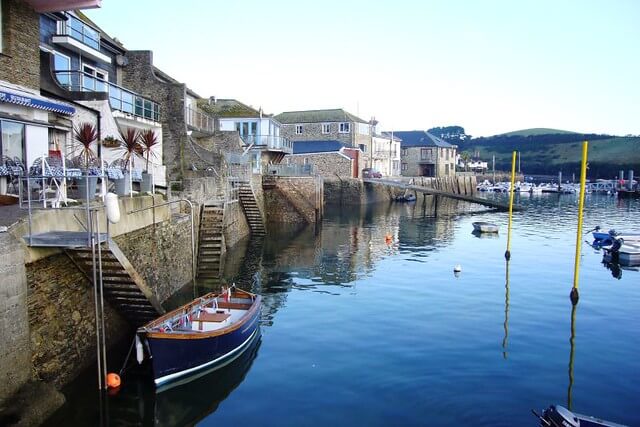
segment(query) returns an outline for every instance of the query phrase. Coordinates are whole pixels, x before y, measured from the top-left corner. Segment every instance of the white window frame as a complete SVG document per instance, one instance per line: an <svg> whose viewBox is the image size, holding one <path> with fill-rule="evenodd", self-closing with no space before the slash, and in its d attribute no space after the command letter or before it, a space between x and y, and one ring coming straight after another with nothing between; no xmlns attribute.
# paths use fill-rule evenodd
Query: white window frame
<svg viewBox="0 0 640 427"><path fill-rule="evenodd" d="M85 74L85 67L91 70L91 76L95 79L101 79L106 83L104 84L108 83L108 72L104 70L89 64L83 63L81 64L82 78L82 89L84 89L84 80L87 76ZM104 76L99 78L98 74L102 74ZM108 92L108 86L107 89Z"/></svg>
<svg viewBox="0 0 640 427"><path fill-rule="evenodd" d="M302 135L304 130L302 124L296 124L295 127L295 134L298 135Z"/></svg>
<svg viewBox="0 0 640 427"><path fill-rule="evenodd" d="M71 57L67 55L62 53L55 50L53 50L52 53L54 57L54 70L57 71L71 71ZM67 59L69 65L67 69L65 70L57 70L55 67L55 56L58 56L63 57Z"/></svg>
<svg viewBox="0 0 640 427"><path fill-rule="evenodd" d="M351 131L351 123L349 122L341 122L339 125L339 133L350 133Z"/></svg>
<svg viewBox="0 0 640 427"><path fill-rule="evenodd" d="M331 130L331 124L329 123L322 123L321 126L321 133L324 134L330 134Z"/></svg>

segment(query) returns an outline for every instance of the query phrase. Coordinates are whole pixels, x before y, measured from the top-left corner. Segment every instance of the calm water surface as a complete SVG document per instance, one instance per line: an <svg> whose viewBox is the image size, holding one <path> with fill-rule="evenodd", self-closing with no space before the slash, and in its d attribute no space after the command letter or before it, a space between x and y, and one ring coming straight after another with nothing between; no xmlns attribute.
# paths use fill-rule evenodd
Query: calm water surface
<svg viewBox="0 0 640 427"><path fill-rule="evenodd" d="M640 393L640 271L603 266L601 253L584 244L580 277L580 301L574 313L569 298L573 277L577 200L575 196L541 195L519 200L528 210L514 214L511 263L505 264L507 216L460 202L379 205L362 208L328 209L321 231L291 230L271 235L263 242L244 242L228 255L226 279L247 283L254 279L254 291L264 296L261 340L231 366L181 387L156 394L148 380L128 376L118 395L109 397L107 414L110 425L295 426L338 425L386 426L457 425L492 426L537 425L530 409L541 409L553 403L629 425L640 425L639 399ZM590 195L585 206L585 231L599 224L606 228L640 231L640 202ZM70 403L51 420L51 425L95 425L99 423L93 369L68 390ZM473 221L493 221L502 227L499 237L478 238L471 233ZM190 286L174 304L194 297ZM124 357L112 355L112 364L120 366ZM462 265L461 275L452 274L456 263ZM389 244L384 240L387 233L394 237Z"/></svg>

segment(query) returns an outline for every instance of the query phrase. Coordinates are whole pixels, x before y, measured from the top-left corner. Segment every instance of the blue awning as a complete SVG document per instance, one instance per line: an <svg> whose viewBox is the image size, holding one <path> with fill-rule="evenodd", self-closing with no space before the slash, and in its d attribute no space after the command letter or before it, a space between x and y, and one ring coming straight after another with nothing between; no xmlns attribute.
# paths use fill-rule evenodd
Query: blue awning
<svg viewBox="0 0 640 427"><path fill-rule="evenodd" d="M68 115L72 115L76 112L73 107L55 102L52 100L23 91L8 91L3 88L0 91L0 102L4 102L47 111Z"/></svg>

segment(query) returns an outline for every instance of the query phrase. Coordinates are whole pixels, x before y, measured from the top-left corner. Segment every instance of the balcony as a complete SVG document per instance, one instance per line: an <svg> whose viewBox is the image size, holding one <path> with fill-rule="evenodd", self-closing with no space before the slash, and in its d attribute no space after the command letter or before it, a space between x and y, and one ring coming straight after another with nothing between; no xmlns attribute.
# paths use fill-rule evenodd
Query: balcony
<svg viewBox="0 0 640 427"><path fill-rule="evenodd" d="M192 107L185 106L185 121L188 127L192 130L204 135L207 134L211 134L215 132L215 119L212 117L196 109L190 108Z"/></svg>
<svg viewBox="0 0 640 427"><path fill-rule="evenodd" d="M100 35L99 31L91 27L74 16L67 14L67 20L59 22L58 33L52 37L53 44L59 44L73 51L89 57L94 60L111 63L111 57L100 52Z"/></svg>
<svg viewBox="0 0 640 427"><path fill-rule="evenodd" d="M160 110L158 104L133 92L107 81L81 71L66 71L54 71L55 76L58 84L68 91L77 92L95 92L108 93L110 106L113 109L132 116L157 122L160 120Z"/></svg>
<svg viewBox="0 0 640 427"><path fill-rule="evenodd" d="M437 164L436 155L428 155L426 156L421 156L417 163L420 164Z"/></svg>
<svg viewBox="0 0 640 427"><path fill-rule="evenodd" d="M247 135L242 138L245 144L249 146L253 145L253 146L271 151L280 151L287 154L291 154L293 151L293 142L284 137L271 135Z"/></svg>

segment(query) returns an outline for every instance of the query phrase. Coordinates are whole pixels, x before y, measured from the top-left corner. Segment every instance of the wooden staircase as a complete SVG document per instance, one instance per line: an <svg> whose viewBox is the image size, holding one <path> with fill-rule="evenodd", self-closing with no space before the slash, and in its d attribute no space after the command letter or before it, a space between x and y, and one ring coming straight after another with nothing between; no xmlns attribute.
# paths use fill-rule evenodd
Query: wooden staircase
<svg viewBox="0 0 640 427"><path fill-rule="evenodd" d="M151 289L133 267L115 242L111 239L107 242L102 244L101 248L102 256L102 272L104 296L109 302L116 309L133 325L138 327L156 318L165 311ZM82 271L93 285L92 248L69 248L64 251L76 266Z"/></svg>
<svg viewBox="0 0 640 427"><path fill-rule="evenodd" d="M252 188L248 182L242 182L239 187L239 198L252 234L258 236L265 235L266 232L262 215L256 201Z"/></svg>
<svg viewBox="0 0 640 427"><path fill-rule="evenodd" d="M209 283L220 279L221 275L222 259L222 255L224 251L223 226L224 208L217 204L205 204L202 209L201 214L199 237L197 271L197 275L199 279L204 279Z"/></svg>

